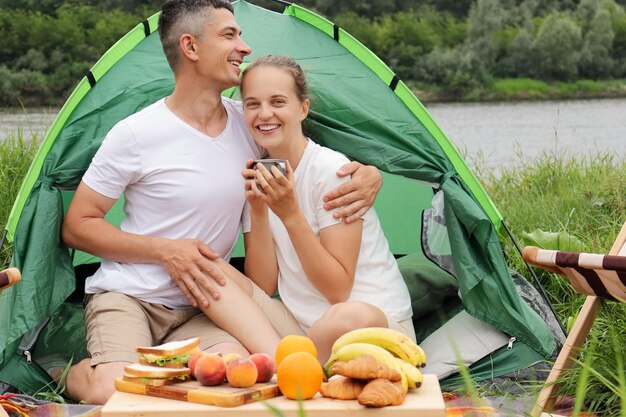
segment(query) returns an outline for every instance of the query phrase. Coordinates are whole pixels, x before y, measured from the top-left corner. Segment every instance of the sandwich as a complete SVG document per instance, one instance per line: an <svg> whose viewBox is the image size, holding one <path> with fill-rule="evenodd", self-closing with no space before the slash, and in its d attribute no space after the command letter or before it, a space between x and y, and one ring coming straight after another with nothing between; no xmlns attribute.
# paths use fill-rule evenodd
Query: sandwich
<svg viewBox="0 0 626 417"><path fill-rule="evenodd" d="M123 380L136 383L153 386L160 386L173 384L183 382L190 380L191 369L185 367L181 368L171 368L139 364L135 364L127 365L124 370Z"/></svg>
<svg viewBox="0 0 626 417"><path fill-rule="evenodd" d="M200 338L191 338L186 340L169 342L161 345L150 347L137 347L136 350L140 355L139 360L139 364L170 368L185 368L191 357L195 352L199 351L198 347L200 342Z"/></svg>

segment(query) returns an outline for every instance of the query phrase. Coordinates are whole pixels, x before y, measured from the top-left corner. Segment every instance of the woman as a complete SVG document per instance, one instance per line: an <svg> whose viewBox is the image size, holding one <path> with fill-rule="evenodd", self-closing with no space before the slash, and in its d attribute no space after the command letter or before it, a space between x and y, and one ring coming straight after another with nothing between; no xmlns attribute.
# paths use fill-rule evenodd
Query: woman
<svg viewBox="0 0 626 417"><path fill-rule="evenodd" d="M246 248L245 273L270 296L278 289L282 300L305 332L315 343L322 363L328 358L334 341L347 331L364 327L391 327L415 339L409 293L385 238L375 211L371 209L358 221L348 224L336 219L323 208L322 195L345 180L336 177L335 170L348 161L345 156L314 143L303 134L302 125L308 114L310 102L307 96L307 84L303 71L292 58L278 56L266 56L255 61L243 72L241 86L245 123L257 144L267 150L270 158L286 160L286 176L273 166L270 171L259 163L256 170L248 169L243 172L246 181L247 215L244 219L244 236Z"/></svg>

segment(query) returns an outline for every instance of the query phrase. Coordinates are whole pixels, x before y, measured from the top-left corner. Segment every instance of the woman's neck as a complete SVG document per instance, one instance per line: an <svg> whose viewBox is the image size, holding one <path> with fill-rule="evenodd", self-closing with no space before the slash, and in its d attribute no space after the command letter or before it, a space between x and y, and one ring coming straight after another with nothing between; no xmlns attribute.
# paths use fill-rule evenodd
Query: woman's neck
<svg viewBox="0 0 626 417"><path fill-rule="evenodd" d="M283 159L288 160L293 170L295 171L302 157L308 142L308 138L306 138L301 132L296 140L292 140L283 147L274 149L269 151L269 157L273 159Z"/></svg>

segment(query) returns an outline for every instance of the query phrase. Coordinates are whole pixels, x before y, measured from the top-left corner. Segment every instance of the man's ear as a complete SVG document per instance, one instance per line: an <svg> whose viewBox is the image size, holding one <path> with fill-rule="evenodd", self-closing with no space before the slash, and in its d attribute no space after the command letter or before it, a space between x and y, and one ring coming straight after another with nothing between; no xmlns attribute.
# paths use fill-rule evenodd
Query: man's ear
<svg viewBox="0 0 626 417"><path fill-rule="evenodd" d="M186 33L179 38L179 45L182 55L189 59L193 61L198 61L196 37Z"/></svg>

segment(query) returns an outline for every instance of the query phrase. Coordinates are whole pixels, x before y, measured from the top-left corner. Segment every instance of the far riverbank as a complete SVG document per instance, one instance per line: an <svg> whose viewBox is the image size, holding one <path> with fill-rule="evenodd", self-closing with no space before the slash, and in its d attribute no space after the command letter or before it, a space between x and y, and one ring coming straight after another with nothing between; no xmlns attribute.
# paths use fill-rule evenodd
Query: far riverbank
<svg viewBox="0 0 626 417"><path fill-rule="evenodd" d="M626 79L610 80L579 80L571 82L547 82L539 80L526 78L518 78L514 79L495 79L490 87L470 91L458 92L443 90L438 86L422 84L409 81L407 84L422 103L456 102L500 102L523 101L568 100L581 100L615 98L626 98Z"/></svg>

